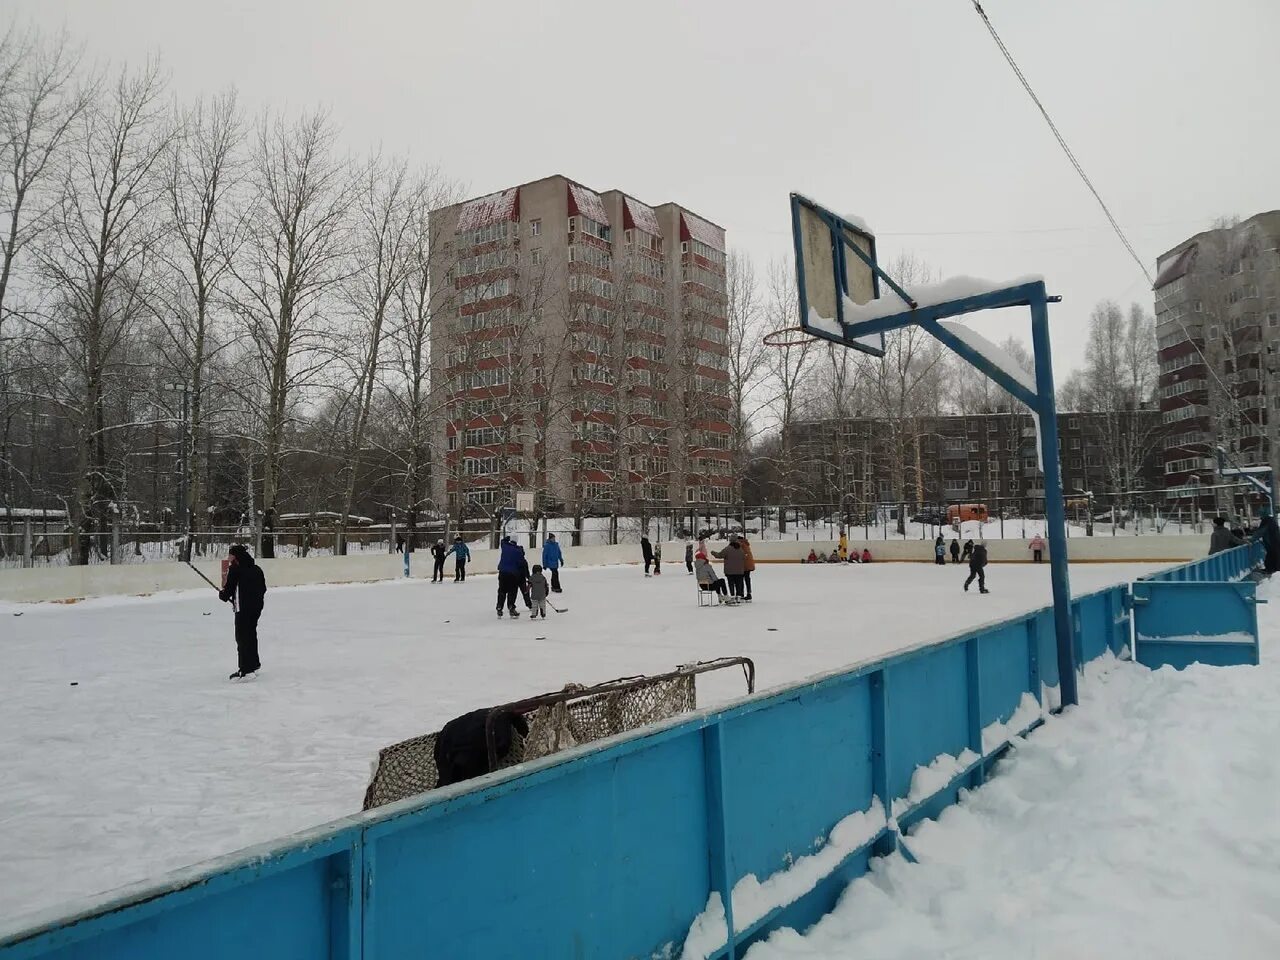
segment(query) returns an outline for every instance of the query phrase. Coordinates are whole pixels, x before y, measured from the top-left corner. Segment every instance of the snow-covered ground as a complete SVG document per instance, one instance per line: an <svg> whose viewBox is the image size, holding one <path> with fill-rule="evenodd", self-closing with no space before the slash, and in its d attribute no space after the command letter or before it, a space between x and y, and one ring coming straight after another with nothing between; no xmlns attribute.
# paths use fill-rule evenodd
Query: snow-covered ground
<svg viewBox="0 0 1280 960"><path fill-rule="evenodd" d="M1048 721L999 765L995 778L934 821L925 821L906 842L920 863L912 865L898 855L874 862L872 872L849 886L836 909L806 934L782 930L746 953L749 960L826 960L940 957L991 960L1080 957L1155 960L1214 957L1271 959L1280 956L1280 761L1275 746L1280 710L1280 584L1268 583L1259 590L1273 605L1260 607L1263 666L1152 671L1124 662L1081 686L1081 707Z"/></svg>
<svg viewBox="0 0 1280 960"><path fill-rule="evenodd" d="M262 676L240 686L225 679L236 666L229 610L208 591L86 601L76 605L0 605L4 664L0 685L0 919L58 904L358 811L372 761L381 746L434 729L466 710L583 683L664 670L695 660L742 653L756 659L761 689L1049 603L1048 569L1012 564L991 568L989 596L961 593L964 568L893 564L858 566L763 565L753 577L756 600L739 608L697 608L693 580L670 563L661 577L645 579L636 566L565 570L561 604L570 610L545 622L494 618L495 577L474 575L464 584L413 581L271 590L261 628ZM1141 575L1149 566L1085 565L1071 571L1077 593ZM699 684L700 703L709 704L744 692L740 673Z"/></svg>

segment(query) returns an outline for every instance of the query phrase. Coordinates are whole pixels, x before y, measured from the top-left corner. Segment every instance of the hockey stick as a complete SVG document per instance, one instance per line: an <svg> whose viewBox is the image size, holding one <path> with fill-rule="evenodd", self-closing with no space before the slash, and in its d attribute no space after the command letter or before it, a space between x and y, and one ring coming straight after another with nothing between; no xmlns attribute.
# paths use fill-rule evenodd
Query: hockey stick
<svg viewBox="0 0 1280 960"><path fill-rule="evenodd" d="M568 612L567 606L563 608L557 607L547 599L547 605L551 607L554 611L560 614Z"/></svg>
<svg viewBox="0 0 1280 960"><path fill-rule="evenodd" d="M220 588L215 584L189 561L184 561L188 567L205 581L212 588L220 592Z"/></svg>

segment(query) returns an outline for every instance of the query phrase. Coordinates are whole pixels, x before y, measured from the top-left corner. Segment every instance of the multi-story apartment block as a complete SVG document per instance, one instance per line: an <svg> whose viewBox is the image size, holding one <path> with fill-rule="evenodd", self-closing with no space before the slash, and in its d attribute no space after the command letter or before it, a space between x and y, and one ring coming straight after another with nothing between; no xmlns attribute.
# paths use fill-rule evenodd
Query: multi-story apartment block
<svg viewBox="0 0 1280 960"><path fill-rule="evenodd" d="M903 426L880 418L862 417L802 422L794 427L793 446L807 471L809 496L816 502L832 502L834 491L849 499L855 512L906 505L911 510L958 502L985 502L994 513L999 504L1009 513L1040 514L1044 511L1044 483L1037 450L1037 435L1032 417L1024 412L930 417L914 423L904 438ZM1106 414L1062 412L1059 416L1060 457L1065 495L1068 499L1090 493L1100 500L1161 487L1160 412L1152 408L1127 415L1136 431L1151 438L1133 462L1119 467L1106 451L1106 437L1116 435L1115 421Z"/></svg>
<svg viewBox="0 0 1280 960"><path fill-rule="evenodd" d="M729 449L725 243L724 229L673 202L652 207L617 189L599 193L562 176L553 176L433 211L430 224L437 241L430 274L438 305L432 320L432 372L442 412L433 435L437 453L432 493L438 504L489 509L511 502L515 489L535 491L543 509L595 513L659 506L730 502L733 487Z"/></svg>
<svg viewBox="0 0 1280 960"><path fill-rule="evenodd" d="M1241 466L1267 464L1280 418L1280 380L1275 371L1275 349L1280 337L1280 211L1271 211L1233 225L1196 234L1158 257L1155 296L1160 408L1168 428L1163 455L1164 483L1168 499L1194 503L1204 510L1231 504L1230 497L1223 495L1223 479L1216 474L1215 446L1222 445Z"/></svg>

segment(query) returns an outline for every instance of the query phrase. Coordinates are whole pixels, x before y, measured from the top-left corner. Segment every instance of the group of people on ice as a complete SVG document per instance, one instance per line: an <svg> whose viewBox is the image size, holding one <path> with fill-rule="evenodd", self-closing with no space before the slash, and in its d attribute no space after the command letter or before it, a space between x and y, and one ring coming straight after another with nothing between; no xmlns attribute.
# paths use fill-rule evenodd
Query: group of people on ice
<svg viewBox="0 0 1280 960"><path fill-rule="evenodd" d="M687 573L695 576L700 591L714 594L719 603L751 602L753 598L751 576L756 566L750 543L745 535L733 534L723 549L709 552L705 540L699 539L695 545L692 541L685 544L685 562ZM722 560L723 576L718 572L711 561L712 557Z"/></svg>
<svg viewBox="0 0 1280 960"><path fill-rule="evenodd" d="M818 552L815 548L811 548L807 557L801 559L801 563L871 563L873 558L870 549L865 547L860 553L856 548L850 550L847 534L841 527L837 544L830 554Z"/></svg>
<svg viewBox="0 0 1280 960"><path fill-rule="evenodd" d="M460 535L456 535L452 545L446 550L443 540L437 540L431 549L433 560L433 571L432 582L444 582L444 566L446 558L450 555L455 556L455 575L454 582L464 582L466 578L466 565L470 558L470 550Z"/></svg>
<svg viewBox="0 0 1280 960"><path fill-rule="evenodd" d="M1254 530L1246 532L1242 527L1228 528L1226 517L1220 516L1213 519L1214 527L1211 535L1209 553L1212 555L1252 541L1260 541L1264 548L1264 572L1269 575L1280 571L1280 527L1269 509L1263 507L1259 512L1258 526Z"/></svg>
<svg viewBox="0 0 1280 960"><path fill-rule="evenodd" d="M520 616L515 604L517 594L521 597L532 619L546 619L549 593L562 593L559 570L563 564L563 555L555 534L549 534L542 548L541 563L530 566L524 548L507 535L502 538L497 569L498 584L496 612L499 618L504 617L504 607L508 616L514 619ZM551 574L549 583L545 571Z"/></svg>

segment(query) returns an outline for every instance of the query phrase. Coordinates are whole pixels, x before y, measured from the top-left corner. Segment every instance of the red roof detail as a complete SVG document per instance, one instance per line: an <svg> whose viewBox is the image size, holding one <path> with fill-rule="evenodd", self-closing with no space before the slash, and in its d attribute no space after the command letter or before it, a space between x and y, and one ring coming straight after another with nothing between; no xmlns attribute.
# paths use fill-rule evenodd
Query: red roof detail
<svg viewBox="0 0 1280 960"><path fill-rule="evenodd" d="M626 222L623 227L632 227L648 234L661 237L661 229L655 211L650 207L630 197L624 197L624 209Z"/></svg>
<svg viewBox="0 0 1280 960"><path fill-rule="evenodd" d="M725 250L725 235L724 230L705 221L688 212L682 212L683 227L693 239L722 252Z"/></svg>
<svg viewBox="0 0 1280 960"><path fill-rule="evenodd" d="M605 208L600 196L587 188L569 181L568 186L570 211L570 215L581 215L598 223L608 226L610 222Z"/></svg>
<svg viewBox="0 0 1280 960"><path fill-rule="evenodd" d="M472 231L496 222L514 220L517 216L519 187L511 188L465 202L459 215L457 232L462 233Z"/></svg>

